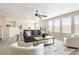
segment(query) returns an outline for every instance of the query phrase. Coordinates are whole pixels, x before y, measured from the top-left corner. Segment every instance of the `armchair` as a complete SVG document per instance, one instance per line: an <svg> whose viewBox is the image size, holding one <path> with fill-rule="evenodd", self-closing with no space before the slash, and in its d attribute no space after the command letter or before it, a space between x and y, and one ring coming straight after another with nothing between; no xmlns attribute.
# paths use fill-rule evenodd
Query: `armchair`
<svg viewBox="0 0 79 59"><path fill-rule="evenodd" d="M79 35L77 34L72 35L71 37L67 37L67 39L65 36L64 40L64 44L69 47L78 48L79 48Z"/></svg>

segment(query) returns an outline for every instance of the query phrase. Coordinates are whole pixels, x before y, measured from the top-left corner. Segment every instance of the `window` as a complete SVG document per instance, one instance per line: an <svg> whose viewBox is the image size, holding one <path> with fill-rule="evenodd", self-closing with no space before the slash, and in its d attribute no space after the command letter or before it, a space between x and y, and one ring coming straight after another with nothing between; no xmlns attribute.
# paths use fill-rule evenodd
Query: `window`
<svg viewBox="0 0 79 59"><path fill-rule="evenodd" d="M62 19L62 32L65 33L71 33L71 17L66 17Z"/></svg>
<svg viewBox="0 0 79 59"><path fill-rule="evenodd" d="M75 29L75 33L78 34L79 34L79 16L75 16L74 19Z"/></svg>
<svg viewBox="0 0 79 59"><path fill-rule="evenodd" d="M54 32L59 33L60 31L60 19L54 19Z"/></svg>
<svg viewBox="0 0 79 59"><path fill-rule="evenodd" d="M49 20L48 23L48 30L49 32L53 32L53 20Z"/></svg>

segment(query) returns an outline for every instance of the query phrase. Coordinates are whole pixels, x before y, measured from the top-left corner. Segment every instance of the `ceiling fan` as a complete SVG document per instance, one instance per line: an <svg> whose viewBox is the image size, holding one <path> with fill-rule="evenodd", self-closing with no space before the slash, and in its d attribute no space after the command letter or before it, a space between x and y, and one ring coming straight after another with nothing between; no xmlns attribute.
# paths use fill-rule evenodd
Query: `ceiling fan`
<svg viewBox="0 0 79 59"><path fill-rule="evenodd" d="M42 17L46 17L48 16L39 14L38 10L36 10L35 16L36 16L41 19Z"/></svg>

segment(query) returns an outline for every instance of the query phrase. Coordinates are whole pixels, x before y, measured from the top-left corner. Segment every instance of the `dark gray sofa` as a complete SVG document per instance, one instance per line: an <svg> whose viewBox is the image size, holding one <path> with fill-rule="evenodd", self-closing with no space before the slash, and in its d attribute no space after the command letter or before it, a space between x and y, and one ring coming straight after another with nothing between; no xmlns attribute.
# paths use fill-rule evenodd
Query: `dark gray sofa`
<svg viewBox="0 0 79 59"><path fill-rule="evenodd" d="M33 37L41 36L41 31L39 30L24 30L23 33L24 42L26 42L27 43L36 41L37 40ZM24 32L26 31L30 31L31 35L32 36L26 36L28 35Z"/></svg>

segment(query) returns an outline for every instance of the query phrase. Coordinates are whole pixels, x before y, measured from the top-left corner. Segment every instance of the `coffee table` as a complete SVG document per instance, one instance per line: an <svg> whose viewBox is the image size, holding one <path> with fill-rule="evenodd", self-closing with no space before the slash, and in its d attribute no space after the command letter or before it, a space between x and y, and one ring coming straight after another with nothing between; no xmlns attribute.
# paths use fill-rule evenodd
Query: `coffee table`
<svg viewBox="0 0 79 59"><path fill-rule="evenodd" d="M45 45L55 44L54 43L55 37L53 36L46 36L44 39L41 35L40 37L34 37L36 40L38 44L40 40L41 41L44 41Z"/></svg>

